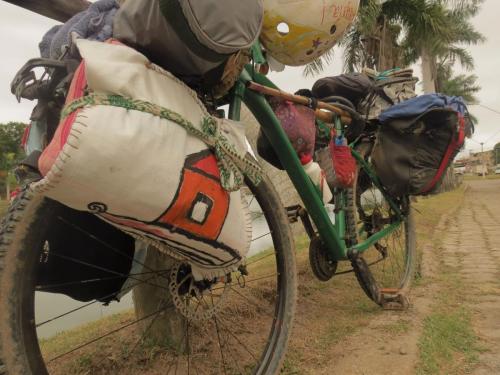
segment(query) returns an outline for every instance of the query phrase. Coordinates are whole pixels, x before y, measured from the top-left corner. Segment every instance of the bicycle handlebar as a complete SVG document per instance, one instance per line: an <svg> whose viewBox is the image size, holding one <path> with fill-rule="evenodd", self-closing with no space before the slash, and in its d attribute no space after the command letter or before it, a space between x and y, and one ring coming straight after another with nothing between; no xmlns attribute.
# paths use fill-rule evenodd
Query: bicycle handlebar
<svg viewBox="0 0 500 375"><path fill-rule="evenodd" d="M361 115L347 105L337 103L331 104L325 101L317 101L316 103L310 98L303 96L291 94L278 89L265 86L249 80L246 84L248 89L267 95L272 96L279 97L292 102L310 107L312 108L315 103L315 114L318 119L329 123L333 122L333 117L336 115L341 117L342 122L348 125L352 122L352 119L361 119Z"/></svg>

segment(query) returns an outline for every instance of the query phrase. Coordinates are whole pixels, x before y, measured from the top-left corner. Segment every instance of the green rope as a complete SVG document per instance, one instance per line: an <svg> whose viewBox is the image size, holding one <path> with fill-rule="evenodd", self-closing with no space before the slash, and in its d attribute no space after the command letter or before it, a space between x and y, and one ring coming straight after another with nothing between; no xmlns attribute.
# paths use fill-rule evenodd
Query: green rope
<svg viewBox="0 0 500 375"><path fill-rule="evenodd" d="M96 94L90 94L81 98L75 100L65 106L61 114L61 119L65 118L75 111L84 107L100 105L106 105L144 112L176 123L181 126L190 134L200 139L210 147L214 152L220 172L221 178L221 184L224 189L228 191L235 191L239 189L244 182L244 174L256 185L262 180L262 171L259 165L251 160L240 155L229 141L220 131L217 120L210 116L203 118L201 124L201 130L192 124L192 123L176 112L152 103L136 99L130 99L118 95Z"/></svg>

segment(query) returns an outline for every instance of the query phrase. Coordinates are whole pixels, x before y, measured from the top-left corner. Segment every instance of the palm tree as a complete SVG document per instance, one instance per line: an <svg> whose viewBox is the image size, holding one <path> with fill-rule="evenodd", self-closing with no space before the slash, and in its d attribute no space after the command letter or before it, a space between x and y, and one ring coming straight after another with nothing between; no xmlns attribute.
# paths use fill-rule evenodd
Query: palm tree
<svg viewBox="0 0 500 375"><path fill-rule="evenodd" d="M453 73L453 64L450 62L439 64L437 71L436 87L439 92L452 96L460 96L469 104L477 104L479 101L476 95L480 90L481 88L477 83L477 75L471 75L461 74L454 76Z"/></svg>
<svg viewBox="0 0 500 375"><path fill-rule="evenodd" d="M367 65L380 71L400 66L405 66L415 57L420 57L422 47L431 45L430 40L432 36L445 34L447 30L445 7L441 1L433 0L388 0L382 4L377 0L364 0L361 5L358 17L353 26L345 36L341 43L345 48L345 70L352 71Z"/></svg>
<svg viewBox="0 0 500 375"><path fill-rule="evenodd" d="M408 26L408 32L401 44L405 51L404 60L407 65L415 63L420 56L422 63L423 87L425 93L435 92L438 64L439 60L459 63L468 70L473 69L473 58L463 46L474 44L484 41L484 37L476 31L470 22L471 17L478 13L482 0L475 0L465 1L454 1L452 8L448 8L445 1L435 1L427 8L434 17L430 21L416 22Z"/></svg>
<svg viewBox="0 0 500 375"><path fill-rule="evenodd" d="M435 91L435 80L437 73L437 60L459 61L466 69L473 68L473 59L467 50L463 48L463 44L474 44L484 40L483 36L474 29L469 19L478 13L482 0L389 0L380 5L380 0L362 0L357 20L346 34L341 42L345 49L344 56L345 71L360 70L364 65L380 71L397 67L408 66L421 58L425 93ZM317 63L313 66L306 68L306 73L317 73L322 70L321 64Z"/></svg>

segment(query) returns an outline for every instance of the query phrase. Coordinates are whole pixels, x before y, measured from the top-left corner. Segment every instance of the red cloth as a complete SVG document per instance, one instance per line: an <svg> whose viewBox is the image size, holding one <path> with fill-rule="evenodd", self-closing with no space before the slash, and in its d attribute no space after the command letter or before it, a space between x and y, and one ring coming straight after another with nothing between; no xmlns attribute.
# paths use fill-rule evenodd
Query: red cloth
<svg viewBox="0 0 500 375"><path fill-rule="evenodd" d="M348 188L352 187L355 181L356 175L356 161L352 155L351 150L349 146L339 145L335 145L334 140L330 144L330 150L332 157L333 166L335 174L336 183L337 187Z"/></svg>

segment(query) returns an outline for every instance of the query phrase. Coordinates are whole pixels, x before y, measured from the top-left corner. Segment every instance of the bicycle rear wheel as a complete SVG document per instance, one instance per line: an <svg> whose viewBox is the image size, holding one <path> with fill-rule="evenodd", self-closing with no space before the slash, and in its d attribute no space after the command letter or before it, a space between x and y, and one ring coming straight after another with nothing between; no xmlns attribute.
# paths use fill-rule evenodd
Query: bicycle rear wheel
<svg viewBox="0 0 500 375"><path fill-rule="evenodd" d="M407 292L411 285L415 271L416 253L414 215L408 197L402 197L398 204L405 217L400 225L390 234L384 237L360 255L361 261L357 266L353 264L358 281L369 298L382 305L392 298L396 300ZM351 246L361 242L397 220L397 216L384 198L381 192L362 169L358 169L357 179L353 188L347 192L347 209L346 213L348 242Z"/></svg>
<svg viewBox="0 0 500 375"><path fill-rule="evenodd" d="M203 282L195 282L190 273L189 265L178 262L169 270L145 269L143 273L134 275L137 281L134 286L143 283L156 290L155 294L170 293L171 298L165 298L166 303L160 303L155 313L137 318L130 310L103 319L99 317L84 324L47 336L42 334L42 330L61 319L70 320L98 302L94 301L70 307L52 304L50 316L40 317L38 303L42 300L39 295L51 286L38 285L36 275L43 252L47 250L47 234L51 223L61 215L62 204L24 192L20 194L10 209L0 230L0 356L9 373L30 375L82 373L103 374L276 374L281 367L289 338L295 306L296 288L294 245L285 210L269 180L265 178L257 187L248 183L244 193L252 213L255 243L261 243L258 247L252 246L245 268L221 278ZM174 342L167 336L162 344L148 342L152 326L158 317L175 312L179 318L177 326L179 333ZM88 283L93 280L81 280Z"/></svg>

